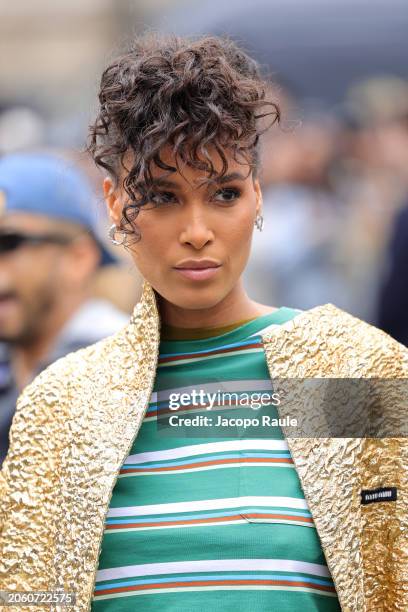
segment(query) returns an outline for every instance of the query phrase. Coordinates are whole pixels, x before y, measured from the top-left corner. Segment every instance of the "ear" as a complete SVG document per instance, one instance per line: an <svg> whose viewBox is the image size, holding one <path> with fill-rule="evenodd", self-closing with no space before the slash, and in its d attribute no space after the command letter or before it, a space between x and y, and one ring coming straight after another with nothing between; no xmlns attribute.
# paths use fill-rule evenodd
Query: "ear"
<svg viewBox="0 0 408 612"><path fill-rule="evenodd" d="M255 178L254 183L254 189L256 197L256 215L261 214L262 214L262 210L263 202L262 193L259 180Z"/></svg>
<svg viewBox="0 0 408 612"><path fill-rule="evenodd" d="M103 182L103 191L106 204L107 208L107 212L109 217L114 224L119 225L121 219L123 206L118 193L115 189L111 177L106 177Z"/></svg>

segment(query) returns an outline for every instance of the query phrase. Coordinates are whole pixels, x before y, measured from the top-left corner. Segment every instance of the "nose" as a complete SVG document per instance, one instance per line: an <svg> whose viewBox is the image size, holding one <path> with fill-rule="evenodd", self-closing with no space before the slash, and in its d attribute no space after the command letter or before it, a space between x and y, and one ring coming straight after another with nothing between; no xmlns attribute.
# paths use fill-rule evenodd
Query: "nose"
<svg viewBox="0 0 408 612"><path fill-rule="evenodd" d="M180 243L193 246L197 250L202 249L207 243L211 243L214 239L214 234L206 221L205 216L202 210L195 210L190 212L189 216L185 219L182 231L180 235Z"/></svg>

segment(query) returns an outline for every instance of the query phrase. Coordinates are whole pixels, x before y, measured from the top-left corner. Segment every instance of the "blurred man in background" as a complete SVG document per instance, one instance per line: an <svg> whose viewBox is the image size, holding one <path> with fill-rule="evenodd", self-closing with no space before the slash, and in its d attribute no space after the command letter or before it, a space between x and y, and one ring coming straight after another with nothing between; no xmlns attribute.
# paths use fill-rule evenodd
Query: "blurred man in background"
<svg viewBox="0 0 408 612"><path fill-rule="evenodd" d="M43 153L16 153L0 159L0 466L8 450L8 434L19 393L38 373L58 358L114 333L128 321L129 315L115 307L107 300L93 298L91 294L92 280L100 266L116 262L98 237L95 196L86 178L72 164L58 157Z"/></svg>

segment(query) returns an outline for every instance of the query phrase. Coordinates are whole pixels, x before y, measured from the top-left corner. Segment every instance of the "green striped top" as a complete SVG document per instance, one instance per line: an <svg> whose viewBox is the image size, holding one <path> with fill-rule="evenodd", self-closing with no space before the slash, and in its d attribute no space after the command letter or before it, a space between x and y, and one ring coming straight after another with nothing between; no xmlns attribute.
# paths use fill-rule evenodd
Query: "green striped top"
<svg viewBox="0 0 408 612"><path fill-rule="evenodd" d="M300 310L283 307L271 313L260 316L227 332L193 340L161 340L155 384L140 430L117 478L107 514L91 608L94 612L123 611L182 612L201 611L222 612L318 611L332 612L341 610L332 578L286 441L280 427L244 427L244 418L279 417L273 398L273 388L264 354L261 333L296 316Z"/></svg>

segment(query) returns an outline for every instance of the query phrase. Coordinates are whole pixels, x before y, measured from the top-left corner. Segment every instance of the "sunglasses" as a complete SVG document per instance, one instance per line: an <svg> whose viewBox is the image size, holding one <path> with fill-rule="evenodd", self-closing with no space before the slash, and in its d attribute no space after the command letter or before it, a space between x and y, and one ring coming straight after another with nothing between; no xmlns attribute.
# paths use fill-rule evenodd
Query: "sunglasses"
<svg viewBox="0 0 408 612"><path fill-rule="evenodd" d="M52 243L64 245L67 244L73 240L73 238L59 234L50 233L44 234L26 234L14 231L8 231L6 232L0 232L0 253L3 253L13 251L24 245L30 244L32 245L39 244Z"/></svg>

